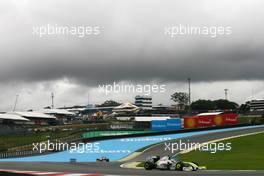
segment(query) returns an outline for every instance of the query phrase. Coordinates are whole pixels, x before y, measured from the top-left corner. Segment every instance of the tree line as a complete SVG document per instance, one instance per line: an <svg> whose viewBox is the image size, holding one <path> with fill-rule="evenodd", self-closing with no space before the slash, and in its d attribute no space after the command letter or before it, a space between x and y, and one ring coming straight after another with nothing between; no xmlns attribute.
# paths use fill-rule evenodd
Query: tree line
<svg viewBox="0 0 264 176"><path fill-rule="evenodd" d="M244 113L249 111L249 102L246 102L246 103L239 106L236 102L234 102L224 99L212 100L198 99L200 100L193 101L190 105L191 110L194 111L199 111L218 110L233 110L237 111L241 113ZM178 104L180 106L184 106L186 111L189 107L189 103L188 105L189 100L189 96L188 93L182 92L175 92L175 93L171 95L171 100L172 100Z"/></svg>

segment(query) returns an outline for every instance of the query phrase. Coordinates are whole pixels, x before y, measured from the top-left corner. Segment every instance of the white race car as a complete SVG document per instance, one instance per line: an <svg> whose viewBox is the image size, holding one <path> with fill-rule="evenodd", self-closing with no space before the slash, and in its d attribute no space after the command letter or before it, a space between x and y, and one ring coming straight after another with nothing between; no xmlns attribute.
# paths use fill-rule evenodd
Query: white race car
<svg viewBox="0 0 264 176"><path fill-rule="evenodd" d="M199 166L197 163L193 162L189 162L181 161L179 157L179 155L175 155L171 157L169 156L165 156L161 158L158 156L152 156L147 158L145 164L144 163L144 168L147 170L155 169L168 170L189 171L192 171L203 170L207 168L204 166Z"/></svg>

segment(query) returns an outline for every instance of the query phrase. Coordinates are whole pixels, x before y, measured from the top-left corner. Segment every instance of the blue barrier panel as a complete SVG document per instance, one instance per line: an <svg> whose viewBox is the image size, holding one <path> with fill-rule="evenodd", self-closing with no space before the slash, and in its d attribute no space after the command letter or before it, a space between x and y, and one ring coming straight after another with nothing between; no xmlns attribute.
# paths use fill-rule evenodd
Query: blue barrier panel
<svg viewBox="0 0 264 176"><path fill-rule="evenodd" d="M167 125L166 123L167 127L167 130L170 130L168 131L173 130L178 130L182 128L182 120L179 118L175 118L173 119L167 119Z"/></svg>
<svg viewBox="0 0 264 176"><path fill-rule="evenodd" d="M166 131L167 129L167 121L165 120L152 120L151 122L151 126L153 131Z"/></svg>

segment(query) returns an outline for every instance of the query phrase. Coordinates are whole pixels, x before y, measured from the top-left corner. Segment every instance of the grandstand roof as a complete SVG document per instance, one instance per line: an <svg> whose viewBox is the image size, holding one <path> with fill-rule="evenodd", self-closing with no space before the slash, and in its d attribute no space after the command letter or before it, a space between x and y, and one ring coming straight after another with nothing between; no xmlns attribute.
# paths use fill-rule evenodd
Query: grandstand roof
<svg viewBox="0 0 264 176"><path fill-rule="evenodd" d="M39 111L43 112L42 113L47 114L51 114L66 115L75 115L75 113L71 112L67 111L69 110L61 109L44 109Z"/></svg>
<svg viewBox="0 0 264 176"><path fill-rule="evenodd" d="M132 104L133 103L127 102L125 103L124 103L114 108L115 109L124 109L129 108L127 109L132 109L139 108L137 106Z"/></svg>
<svg viewBox="0 0 264 176"><path fill-rule="evenodd" d="M10 114L0 114L0 119L10 120L25 121L29 121L29 120L25 118L18 115Z"/></svg>
<svg viewBox="0 0 264 176"><path fill-rule="evenodd" d="M52 116L39 112L29 111L25 111L27 112L10 112L7 114L12 114L21 116L27 118L36 118L51 119L56 119L56 117Z"/></svg>

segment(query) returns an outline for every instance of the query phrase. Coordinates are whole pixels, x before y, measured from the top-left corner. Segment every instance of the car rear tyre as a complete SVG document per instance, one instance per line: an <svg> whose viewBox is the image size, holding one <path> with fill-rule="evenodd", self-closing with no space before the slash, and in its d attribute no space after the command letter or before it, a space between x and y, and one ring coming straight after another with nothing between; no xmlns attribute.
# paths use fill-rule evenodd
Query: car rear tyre
<svg viewBox="0 0 264 176"><path fill-rule="evenodd" d="M177 162L179 163L176 163L175 168L175 170L182 171L184 166L185 165L181 162Z"/></svg>
<svg viewBox="0 0 264 176"><path fill-rule="evenodd" d="M149 162L145 162L144 167L146 170L152 170L153 168L153 164Z"/></svg>

